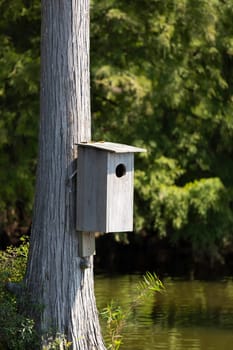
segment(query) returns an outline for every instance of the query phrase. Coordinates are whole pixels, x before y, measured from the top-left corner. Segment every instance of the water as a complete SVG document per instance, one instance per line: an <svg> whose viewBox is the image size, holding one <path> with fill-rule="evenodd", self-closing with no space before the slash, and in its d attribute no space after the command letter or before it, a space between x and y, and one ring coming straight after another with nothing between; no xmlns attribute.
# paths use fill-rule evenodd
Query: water
<svg viewBox="0 0 233 350"><path fill-rule="evenodd" d="M131 316L124 331L123 343L121 350L192 350L229 350L233 349L233 278L226 278L220 281L209 282L205 281L186 281L168 278L163 281L166 289L165 293L161 294L157 294L155 298L148 299L145 304L135 308L133 308ZM101 310L109 303L114 300L125 309L132 305L132 301L137 294L137 285L140 277L136 275L126 275L113 277L105 276L96 276L95 281L95 291L99 310Z"/></svg>

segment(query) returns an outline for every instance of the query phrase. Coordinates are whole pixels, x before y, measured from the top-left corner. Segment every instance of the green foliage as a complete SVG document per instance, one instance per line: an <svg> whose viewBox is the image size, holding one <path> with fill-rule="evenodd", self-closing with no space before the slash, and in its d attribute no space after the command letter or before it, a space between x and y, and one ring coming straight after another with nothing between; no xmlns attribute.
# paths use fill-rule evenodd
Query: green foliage
<svg viewBox="0 0 233 350"><path fill-rule="evenodd" d="M145 147L148 153L136 157L136 206L135 215L136 231L153 232L162 237L166 235L174 242L184 239L190 241L198 251L220 247L226 242L233 243L233 208L232 204L233 184L232 176L233 170L233 110L231 85L233 80L233 29L232 25L233 5L231 1L211 0L195 0L195 7L190 0L177 1L171 0L128 0L91 0L91 79L93 130L93 139L121 142ZM0 193L1 226L17 221L25 221L31 215L36 160L37 134L39 64L40 8L39 0L28 1L24 0L0 0L1 19L0 24L0 61L1 65L0 80L0 167L5 170L0 173L1 188Z"/></svg>
<svg viewBox="0 0 233 350"><path fill-rule="evenodd" d="M125 324L126 320L126 315L122 309L119 305L116 305L116 303L112 301L107 307L103 309L101 315L106 321L107 325L106 330L107 328L107 336L106 334L107 342L107 349L116 350L118 350L122 344L123 337L121 334L121 332Z"/></svg>
<svg viewBox="0 0 233 350"><path fill-rule="evenodd" d="M19 314L17 310L16 302L7 295L0 290L0 303L1 307L0 316L0 348L12 350L22 350L31 349L31 345L34 343L35 339L34 322L26 317Z"/></svg>
<svg viewBox="0 0 233 350"><path fill-rule="evenodd" d="M138 287L138 291L140 292L137 298L137 300L143 300L147 294L153 294L156 292L161 292L164 288L163 284L162 283L158 278L156 274L154 273L147 272L143 277L142 281L140 281Z"/></svg>
<svg viewBox="0 0 233 350"><path fill-rule="evenodd" d="M161 292L164 288L163 284L158 278L155 273L147 272L143 277L141 283L140 281L137 287L137 294L130 305L124 308L119 305L113 301L102 311L101 315L106 322L106 333L107 349L112 350L119 350L123 342L123 337L122 333L125 326L127 326L127 322L132 314L134 309L141 304L146 301L147 298L152 296L157 292Z"/></svg>
<svg viewBox="0 0 233 350"><path fill-rule="evenodd" d="M136 173L136 231L153 231L161 236L167 235L175 242L182 238L191 242L196 250L210 250L215 246L222 247L224 239L231 243L233 235L232 226L233 217L232 206L233 183L231 175L233 171L232 124L232 95L230 87L233 78L232 61L232 45L233 31L229 21L233 11L233 4L219 0L211 1L196 1L195 6L187 0L177 2L173 0L135 1L96 1L92 0L92 77L93 111L95 135L97 139L108 139L143 146L148 150L146 155L137 156Z"/></svg>
<svg viewBox="0 0 233 350"><path fill-rule="evenodd" d="M38 349L40 340L34 326L34 321L26 316L23 312L22 307L24 300L18 299L12 294L7 291L6 284L10 282L19 283L23 287L22 281L25 274L27 260L29 249L29 242L26 237L22 237L20 247L8 247L6 251L0 251L0 349L8 350L25 350ZM69 349L72 343L67 340L65 335L60 334L56 334L52 336L49 334L43 337L43 350L54 350L65 349Z"/></svg>
<svg viewBox="0 0 233 350"><path fill-rule="evenodd" d="M25 273L28 253L29 249L29 242L27 238L26 237L22 237L21 239L21 243L19 247L14 247L10 246L5 250L7 251L0 251L0 273L1 283L12 282L18 282L22 281Z"/></svg>
<svg viewBox="0 0 233 350"><path fill-rule="evenodd" d="M37 151L37 121L39 105L39 52L40 20L40 6L39 1L34 0L29 2L21 0L11 1L0 0L0 10L1 14L0 29L0 62L1 66L0 77L0 102L1 106L0 115L0 181L2 185L0 189L0 218L2 226L16 221L21 220L21 226L28 222L27 218L31 212L34 184L35 162Z"/></svg>
<svg viewBox="0 0 233 350"><path fill-rule="evenodd" d="M4 252L0 251L0 348L12 350L22 350L31 349L33 344L35 345L37 339L34 327L34 321L19 312L19 305L15 297L6 290L6 282L22 282L25 271L28 252L28 241L26 238L22 238L22 243L18 248L14 247L10 247Z"/></svg>
<svg viewBox="0 0 233 350"><path fill-rule="evenodd" d="M42 350L60 350L61 348L65 350L69 349L71 347L72 343L68 341L67 342L66 336L65 336L61 334L56 334L55 337L54 337L47 336L45 341L44 339L44 345L42 346Z"/></svg>

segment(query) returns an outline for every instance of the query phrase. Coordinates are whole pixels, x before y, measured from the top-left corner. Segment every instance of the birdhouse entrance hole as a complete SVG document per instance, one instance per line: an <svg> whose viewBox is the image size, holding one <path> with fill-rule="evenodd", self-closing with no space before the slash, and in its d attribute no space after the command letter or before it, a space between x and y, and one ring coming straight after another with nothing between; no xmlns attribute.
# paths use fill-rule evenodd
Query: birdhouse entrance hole
<svg viewBox="0 0 233 350"><path fill-rule="evenodd" d="M81 232L83 240L83 248L80 256L90 256L94 250L94 246L92 236L88 233L101 232L128 232L133 230L133 193L134 171L134 153L146 151L144 149L128 145L108 142L91 142L87 143L78 143L78 168L77 207L77 231Z"/></svg>
<svg viewBox="0 0 233 350"><path fill-rule="evenodd" d="M116 176L120 178L121 177L125 175L126 173L126 166L124 164L120 163L121 164L118 164L115 170Z"/></svg>

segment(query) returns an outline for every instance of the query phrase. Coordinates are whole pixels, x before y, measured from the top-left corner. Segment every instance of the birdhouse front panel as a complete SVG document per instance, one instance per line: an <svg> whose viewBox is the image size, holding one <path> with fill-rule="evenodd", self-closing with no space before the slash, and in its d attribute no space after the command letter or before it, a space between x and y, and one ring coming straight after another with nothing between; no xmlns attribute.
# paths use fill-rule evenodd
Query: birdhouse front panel
<svg viewBox="0 0 233 350"><path fill-rule="evenodd" d="M78 145L77 207L77 231L104 232L121 232L133 230L133 188L134 166L134 153L145 151L144 149L138 148L131 146L107 142L92 142Z"/></svg>
<svg viewBox="0 0 233 350"><path fill-rule="evenodd" d="M133 231L133 179L134 157L133 153L108 153L108 158L107 193L106 226L106 232L116 232Z"/></svg>

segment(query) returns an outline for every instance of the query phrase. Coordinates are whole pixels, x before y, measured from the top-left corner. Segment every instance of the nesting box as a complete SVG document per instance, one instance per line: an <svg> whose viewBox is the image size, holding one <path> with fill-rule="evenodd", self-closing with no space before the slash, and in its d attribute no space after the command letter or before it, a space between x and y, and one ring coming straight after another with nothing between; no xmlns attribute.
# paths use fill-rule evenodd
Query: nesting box
<svg viewBox="0 0 233 350"><path fill-rule="evenodd" d="M104 232L121 232L133 230L133 202L134 152L144 152L145 150L141 148L115 143L104 142L92 142L88 143L82 143L78 145L78 159L77 214L77 231Z"/></svg>

